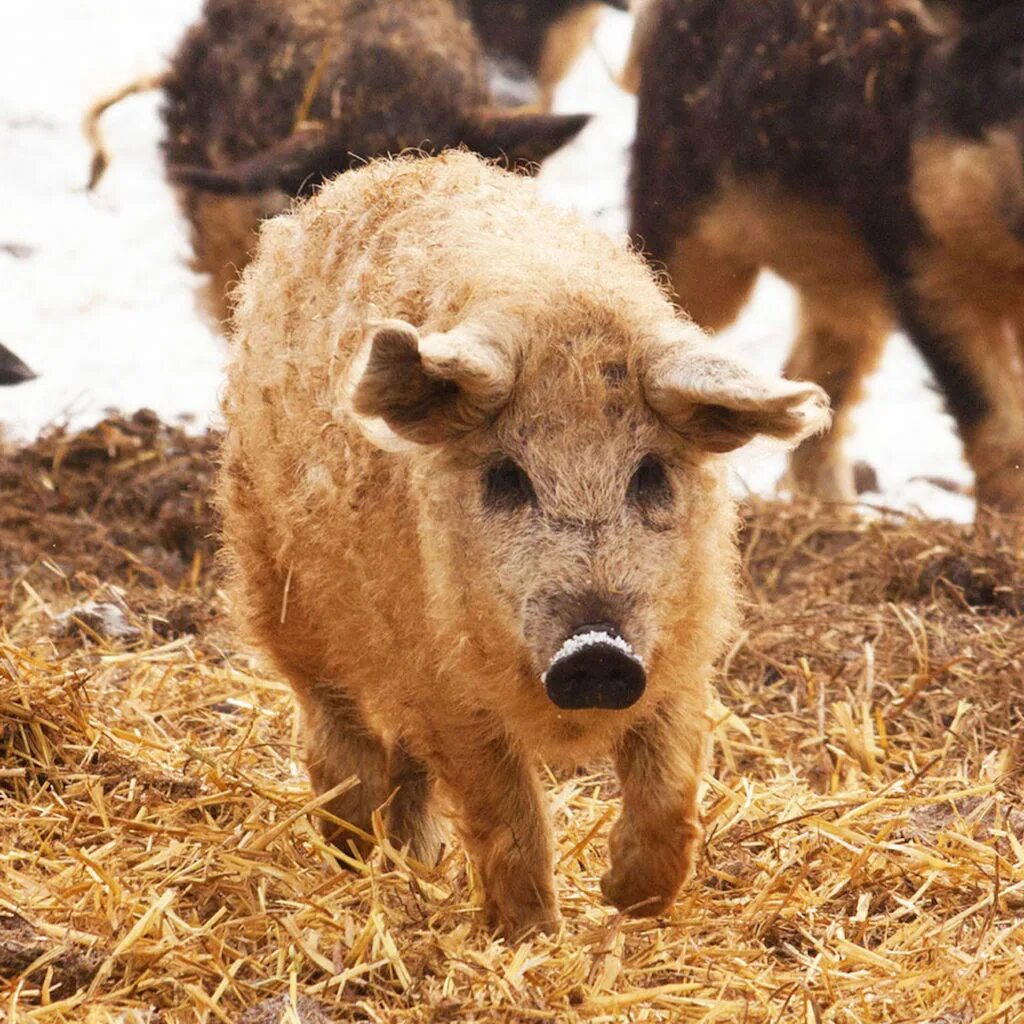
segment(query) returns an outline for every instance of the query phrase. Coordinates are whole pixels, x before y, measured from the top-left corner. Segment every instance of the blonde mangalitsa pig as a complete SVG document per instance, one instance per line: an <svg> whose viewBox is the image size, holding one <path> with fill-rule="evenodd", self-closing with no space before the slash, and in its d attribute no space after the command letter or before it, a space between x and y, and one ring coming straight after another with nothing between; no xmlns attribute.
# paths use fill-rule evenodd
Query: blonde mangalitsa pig
<svg viewBox="0 0 1024 1024"><path fill-rule="evenodd" d="M435 158L380 161L340 176L294 210L263 225L256 258L244 273L233 323L234 351L224 402L226 426L219 499L238 615L297 693L313 787L323 793L355 772L361 784L328 803L330 816L366 832L380 804L392 839L425 859L437 852L431 792L442 789L482 883L488 920L508 936L557 926L552 834L535 762L612 754L622 787L623 812L612 830L603 892L612 905L645 915L664 911L691 870L701 832L696 796L709 730L706 708L708 676L736 621L734 511L727 493L722 455L761 434L793 442L828 425L827 400L818 386L756 375L718 349L672 307L649 268L620 241L542 202L531 180L505 172L465 152ZM336 844L366 851L363 839L334 820L325 831Z"/></svg>

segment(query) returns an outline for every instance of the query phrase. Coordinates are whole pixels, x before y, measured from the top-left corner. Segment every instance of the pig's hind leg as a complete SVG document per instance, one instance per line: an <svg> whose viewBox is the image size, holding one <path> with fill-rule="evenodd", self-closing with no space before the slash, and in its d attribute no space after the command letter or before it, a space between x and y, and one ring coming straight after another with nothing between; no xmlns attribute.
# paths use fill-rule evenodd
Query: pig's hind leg
<svg viewBox="0 0 1024 1024"><path fill-rule="evenodd" d="M364 858L374 849L372 813L388 799L389 770L387 751L383 742L365 723L357 706L344 693L335 691L325 694L318 688L303 687L300 693L307 765L314 790L319 796L356 775L358 783L340 793L324 805L321 826L325 839L341 850Z"/></svg>
<svg viewBox="0 0 1024 1024"><path fill-rule="evenodd" d="M388 835L397 846L408 847L413 857L428 865L437 863L445 840L444 830L431 808L432 796L432 780L425 764L411 755L404 742L399 741L391 748L389 763L389 781L390 795L386 809L385 822Z"/></svg>
<svg viewBox="0 0 1024 1024"><path fill-rule="evenodd" d="M826 501L850 503L857 499L852 465L845 455L843 442L849 431L853 412L862 395L864 380L876 367L892 326L891 314L875 282L847 282L837 273L835 280L817 281L800 289L800 330L785 368L786 377L812 381L822 386L828 394L833 414L832 428L824 435L809 438L790 455L790 476L795 489Z"/></svg>
<svg viewBox="0 0 1024 1024"><path fill-rule="evenodd" d="M916 279L904 294L904 326L942 391L947 409L955 419L968 461L976 476L975 494L979 512L1024 514L1024 341L1024 313L1019 274L936 248L918 255Z"/></svg>
<svg viewBox="0 0 1024 1024"><path fill-rule="evenodd" d="M394 846L407 848L413 857L425 863L436 863L445 835L431 812L432 782L423 763L412 757L401 740L389 746L366 724L353 700L332 691L327 699L313 704L307 699L303 701L308 770L316 793L324 793L355 775L360 783L331 800L325 807L326 814L321 820L325 838L344 852L353 849L364 859L373 849L373 813L382 808L386 833Z"/></svg>
<svg viewBox="0 0 1024 1024"><path fill-rule="evenodd" d="M720 247L704 232L700 230L677 240L666 264L678 306L706 331L715 332L728 327L737 317L750 296L760 268L756 262L746 256Z"/></svg>
<svg viewBox="0 0 1024 1024"><path fill-rule="evenodd" d="M626 733L616 750L616 767L622 787L623 811L611 831L609 842L611 866L601 880L602 891L607 900L619 909L636 916L653 916L665 911L693 869L702 832L697 803L698 786L705 761L708 731L704 720L689 707L662 706L656 715Z"/></svg>

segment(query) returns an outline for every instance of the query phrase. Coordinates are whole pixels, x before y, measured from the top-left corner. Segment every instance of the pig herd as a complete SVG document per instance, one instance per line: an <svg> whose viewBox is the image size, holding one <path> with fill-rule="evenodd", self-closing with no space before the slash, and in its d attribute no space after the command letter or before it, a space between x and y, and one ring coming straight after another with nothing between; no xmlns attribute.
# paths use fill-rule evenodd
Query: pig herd
<svg viewBox="0 0 1024 1024"><path fill-rule="evenodd" d="M573 0L209 0L163 76L166 168L191 226L196 266L209 276L209 309L228 325L233 354L223 406L226 429L217 497L237 619L297 693L314 789L328 794L323 827L345 859L365 854L379 807L392 841L433 862L451 817L480 877L487 920L508 937L557 927L553 843L535 763L612 754L624 796L601 889L609 903L632 914L661 914L691 870L701 832L696 798L709 732L706 688L737 620L735 520L720 456L760 436L800 447L791 459L794 485L833 501L853 498L852 474L841 453L842 430L890 331L902 327L925 359L956 423L975 474L979 509L1024 512L1024 3L905 0L633 0L636 25L625 81L639 96L630 185L631 245L544 204L524 173L581 131L588 115L551 113L552 90L587 41L601 4ZM800 332L783 379L758 376L716 347L705 334L731 322L764 266L794 283L801 297Z"/></svg>

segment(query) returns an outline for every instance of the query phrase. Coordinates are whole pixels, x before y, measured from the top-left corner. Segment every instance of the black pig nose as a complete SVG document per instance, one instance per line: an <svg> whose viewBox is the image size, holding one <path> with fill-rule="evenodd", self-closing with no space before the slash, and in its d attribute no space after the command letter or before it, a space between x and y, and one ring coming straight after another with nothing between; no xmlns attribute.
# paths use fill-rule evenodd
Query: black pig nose
<svg viewBox="0 0 1024 1024"><path fill-rule="evenodd" d="M543 678L547 694L554 704L563 709L582 709L587 708L622 709L633 705L645 691L646 675L642 661L613 625L605 623L581 626L569 636L555 655Z"/></svg>

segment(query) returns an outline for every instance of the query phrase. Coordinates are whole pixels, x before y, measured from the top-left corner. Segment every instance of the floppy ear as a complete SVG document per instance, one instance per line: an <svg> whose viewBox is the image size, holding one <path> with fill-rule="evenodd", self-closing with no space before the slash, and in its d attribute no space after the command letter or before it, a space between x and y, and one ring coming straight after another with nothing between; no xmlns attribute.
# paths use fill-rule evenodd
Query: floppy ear
<svg viewBox="0 0 1024 1024"><path fill-rule="evenodd" d="M308 194L326 177L348 168L351 158L340 141L319 128L303 129L246 159L224 168L211 168L189 165L173 165L168 168L168 177L172 183L220 195L249 195L276 189L295 196Z"/></svg>
<svg viewBox="0 0 1024 1024"><path fill-rule="evenodd" d="M511 360L479 330L470 325L458 326L450 331L421 336L415 327L402 320L387 320L373 326L354 365L350 386L350 407L361 428L370 440L385 448L403 447L401 443L434 444L450 440L481 426L507 403L515 379Z"/></svg>
<svg viewBox="0 0 1024 1024"><path fill-rule="evenodd" d="M21 359L5 346L0 343L0 385L13 385L34 379L36 375Z"/></svg>
<svg viewBox="0 0 1024 1024"><path fill-rule="evenodd" d="M527 108L521 112L498 110L490 108L475 108L466 115L461 142L483 157L495 159L507 158L511 165L524 162L538 164L575 137L590 120L590 114L561 115L535 112Z"/></svg>
<svg viewBox="0 0 1024 1024"><path fill-rule="evenodd" d="M690 325L676 325L667 342L657 347L644 375L644 390L648 403L669 426L705 452L723 453L738 448L761 434L795 445L811 434L826 430L831 419L827 394L816 384L759 375L731 356L711 348L703 334Z"/></svg>

